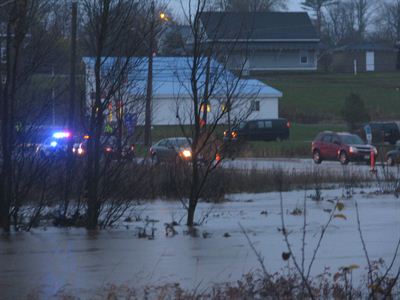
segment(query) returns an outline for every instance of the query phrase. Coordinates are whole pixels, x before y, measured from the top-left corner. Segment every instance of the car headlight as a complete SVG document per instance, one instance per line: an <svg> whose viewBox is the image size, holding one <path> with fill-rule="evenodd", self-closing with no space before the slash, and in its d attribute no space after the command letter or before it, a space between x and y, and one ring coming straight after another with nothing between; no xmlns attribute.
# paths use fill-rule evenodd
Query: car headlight
<svg viewBox="0 0 400 300"><path fill-rule="evenodd" d="M190 158L192 156L192 152L190 150L186 149L182 151L181 150L181 155L185 158Z"/></svg>
<svg viewBox="0 0 400 300"><path fill-rule="evenodd" d="M358 151L358 149L356 147L350 146L349 151L351 153L357 153Z"/></svg>

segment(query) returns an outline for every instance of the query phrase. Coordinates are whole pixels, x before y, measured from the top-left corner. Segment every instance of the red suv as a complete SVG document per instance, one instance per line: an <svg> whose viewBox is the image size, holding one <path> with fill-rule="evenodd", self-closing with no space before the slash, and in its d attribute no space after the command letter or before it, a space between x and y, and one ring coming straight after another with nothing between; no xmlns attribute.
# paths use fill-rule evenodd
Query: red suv
<svg viewBox="0 0 400 300"><path fill-rule="evenodd" d="M369 162L370 160L371 151L373 152L376 159L377 150L374 146L368 145L357 135L345 132L341 133L331 132L323 132L318 134L312 143L312 153L314 162L318 164L325 160L332 160L334 161L339 160L341 164L345 165L352 161L362 161Z"/></svg>

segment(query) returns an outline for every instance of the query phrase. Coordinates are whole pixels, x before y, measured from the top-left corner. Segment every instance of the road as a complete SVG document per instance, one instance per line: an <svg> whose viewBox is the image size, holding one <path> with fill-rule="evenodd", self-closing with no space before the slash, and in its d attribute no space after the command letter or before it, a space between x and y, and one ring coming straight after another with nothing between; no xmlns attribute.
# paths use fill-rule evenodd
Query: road
<svg viewBox="0 0 400 300"><path fill-rule="evenodd" d="M313 162L312 159L281 158L249 158L245 159L226 160L222 163L224 168L228 168L248 170L248 169L265 170L275 168L279 168L285 171L296 172L308 172L320 170L324 171L328 170L332 172L344 173L342 171L370 173L370 166L365 164L351 163L343 166L338 162L325 161L318 165ZM382 171L382 164L377 164L376 168L378 171ZM396 167L391 167L390 170L396 170Z"/></svg>

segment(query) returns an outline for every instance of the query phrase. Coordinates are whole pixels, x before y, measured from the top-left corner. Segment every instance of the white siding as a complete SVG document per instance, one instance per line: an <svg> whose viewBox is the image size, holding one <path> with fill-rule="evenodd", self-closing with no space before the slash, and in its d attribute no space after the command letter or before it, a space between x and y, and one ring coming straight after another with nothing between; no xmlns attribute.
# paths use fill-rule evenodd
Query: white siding
<svg viewBox="0 0 400 300"><path fill-rule="evenodd" d="M260 101L260 111L256 112L252 112L248 118L249 119L275 119L279 117L278 106L278 99L276 98L265 98L261 99L257 99L256 101Z"/></svg>
<svg viewBox="0 0 400 300"><path fill-rule="evenodd" d="M190 99L179 99L178 103L176 99L171 98L167 99L168 98L156 99L153 100L152 123L154 125L179 125L181 121L184 124L193 124L192 114L192 103ZM278 98L260 98L253 100L260 102L260 111L254 111L249 114L252 100L238 100L244 103L231 111L231 118L246 119L264 119L270 118L274 119L279 117L278 106L279 101ZM211 122L215 116L219 114L221 109L220 105L220 101L211 101L211 111L208 115L208 118ZM176 118L177 112L177 107L179 107L179 112L180 120ZM219 123L227 123L227 117ZM143 120L138 122L143 125Z"/></svg>

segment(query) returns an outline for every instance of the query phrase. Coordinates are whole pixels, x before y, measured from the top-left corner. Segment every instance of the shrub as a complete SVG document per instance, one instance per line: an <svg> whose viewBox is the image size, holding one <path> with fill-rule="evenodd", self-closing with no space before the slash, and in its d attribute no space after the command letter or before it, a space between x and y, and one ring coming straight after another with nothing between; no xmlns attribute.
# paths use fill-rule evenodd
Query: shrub
<svg viewBox="0 0 400 300"><path fill-rule="evenodd" d="M341 111L342 116L344 120L348 123L350 130L355 130L360 123L367 122L370 118L369 113L366 107L362 98L357 94L351 93L346 99L343 107Z"/></svg>

